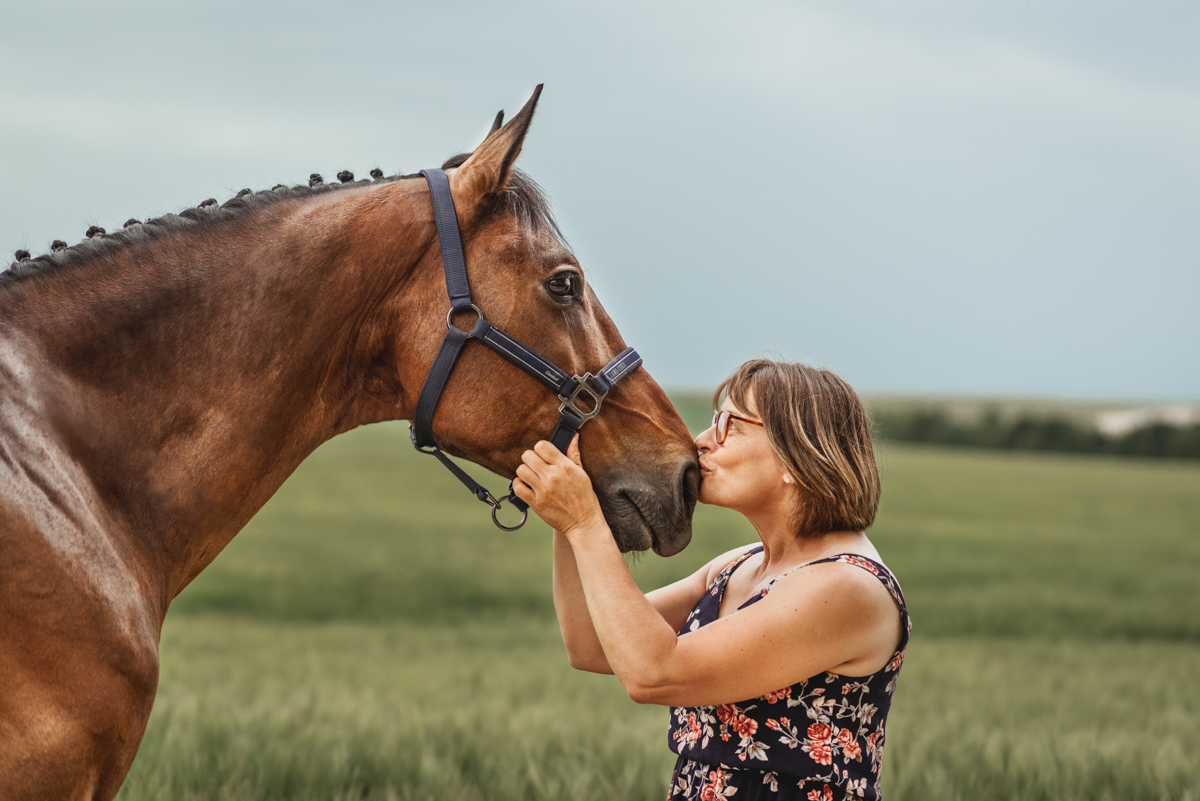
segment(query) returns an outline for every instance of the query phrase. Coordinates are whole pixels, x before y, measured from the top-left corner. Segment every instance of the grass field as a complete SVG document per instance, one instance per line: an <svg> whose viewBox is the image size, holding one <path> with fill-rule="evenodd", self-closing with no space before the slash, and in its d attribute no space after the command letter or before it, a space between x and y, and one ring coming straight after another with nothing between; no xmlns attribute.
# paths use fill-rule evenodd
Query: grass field
<svg viewBox="0 0 1200 801"><path fill-rule="evenodd" d="M412 452L402 425L384 425L352 432L319 449L225 552L174 604L163 634L160 694L141 750L120 799L661 799L673 760L665 745L665 710L630 703L614 679L576 673L567 666L552 616L549 535L539 522L511 535L493 530L486 511L433 462ZM891 447L881 454L885 502L871 536L904 585L916 623L890 724L883 786L889 799L1200 799L1200 465ZM649 588L684 574L754 534L737 516L703 506L697 513L695 542L677 558L642 557L633 564L640 583Z"/></svg>

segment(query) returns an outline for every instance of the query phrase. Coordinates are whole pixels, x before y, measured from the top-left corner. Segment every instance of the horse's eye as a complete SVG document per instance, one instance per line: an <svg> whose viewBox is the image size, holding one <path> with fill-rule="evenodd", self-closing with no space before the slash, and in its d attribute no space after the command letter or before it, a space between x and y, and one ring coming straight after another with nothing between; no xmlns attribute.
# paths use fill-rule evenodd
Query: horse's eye
<svg viewBox="0 0 1200 801"><path fill-rule="evenodd" d="M548 290L555 296L561 298L571 298L576 296L577 277L570 273L559 273L551 278L547 283Z"/></svg>

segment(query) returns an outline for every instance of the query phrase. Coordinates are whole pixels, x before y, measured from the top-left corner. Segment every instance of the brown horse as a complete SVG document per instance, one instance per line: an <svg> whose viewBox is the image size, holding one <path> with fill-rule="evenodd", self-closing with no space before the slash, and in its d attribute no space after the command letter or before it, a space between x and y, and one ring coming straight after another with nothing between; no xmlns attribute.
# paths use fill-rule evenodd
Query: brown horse
<svg viewBox="0 0 1200 801"><path fill-rule="evenodd" d="M208 565L306 457L324 440L368 422L411 418L420 387L446 329L447 299L429 191L419 176L384 178L376 170L370 182L339 174L344 183L241 193L221 207L216 202L107 235L93 229L84 243L31 260L25 252L0 279L0 799L112 799L135 757L156 694L160 629L171 600ZM514 169L538 94L471 154L446 162L476 301L490 319L570 372L596 370L625 345L560 236L537 186ZM581 431L582 452L621 548L676 553L688 543L698 475L693 441L665 395L642 369L613 389L601 414ZM467 345L433 419L437 442L446 450L511 478L523 450L548 435L558 417L554 395L532 378L480 345Z"/></svg>

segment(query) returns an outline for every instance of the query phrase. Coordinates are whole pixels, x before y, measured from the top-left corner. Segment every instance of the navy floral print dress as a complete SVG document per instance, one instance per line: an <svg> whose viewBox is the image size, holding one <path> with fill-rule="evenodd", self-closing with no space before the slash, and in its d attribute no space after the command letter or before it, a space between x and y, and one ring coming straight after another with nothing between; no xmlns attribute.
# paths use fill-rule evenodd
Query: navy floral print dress
<svg viewBox="0 0 1200 801"><path fill-rule="evenodd" d="M669 801L755 801L759 799L830 801L879 800L885 723L912 627L899 586L885 566L860 555L842 554L805 564L795 569L828 562L842 562L868 571L883 583L899 607L903 629L900 644L885 668L866 677L847 677L825 672L757 698L733 704L671 709L669 745L679 755L668 795ZM725 588L733 571L751 556L763 550L758 545L724 568L693 610L679 632L681 636L716 620ZM743 609L763 598L787 572L773 579L765 588L738 608Z"/></svg>

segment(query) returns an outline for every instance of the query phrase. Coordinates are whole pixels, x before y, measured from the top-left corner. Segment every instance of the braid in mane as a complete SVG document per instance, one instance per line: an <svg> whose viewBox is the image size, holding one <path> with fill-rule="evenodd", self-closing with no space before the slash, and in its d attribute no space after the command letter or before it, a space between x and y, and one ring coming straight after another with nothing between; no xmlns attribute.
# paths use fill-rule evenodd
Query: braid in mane
<svg viewBox="0 0 1200 801"><path fill-rule="evenodd" d="M326 184L320 174L312 173L306 186L277 184L270 189L255 192L246 187L222 204L210 197L196 207L142 221L130 217L121 229L110 234L99 226L88 227L85 240L71 247L64 240L54 240L49 253L34 257L25 249L16 251L12 264L0 273L0 286L83 263L98 256L182 230L207 228L238 217L244 213L291 199L305 198L349 188L385 184L399 180L420 177L416 174L386 176L377 168L370 170L371 178L355 181L352 171L344 170L338 173L339 183ZM521 171L514 169L505 190L496 198L502 207L515 215L524 229L531 232L547 231L565 245L566 241L553 215L551 207L542 188ZM463 153L450 158L442 165L442 169L451 169L464 163L471 154Z"/></svg>
<svg viewBox="0 0 1200 801"><path fill-rule="evenodd" d="M132 218L126 221L121 229L110 234L103 228L93 225L87 229L84 240L72 246L62 240L54 240L49 253L34 257L25 248L15 252L14 260L6 270L0 271L0 286L85 262L93 258L139 243L150 241L172 232L213 226L237 217L250 210L262 208L284 201L344 190L350 187L377 185L418 176L412 175L385 176L377 167L371 171L372 180L353 181L353 173L344 170L340 175L349 175L348 179L336 184L324 184L319 175L314 173L308 186L276 184L272 189L255 192L250 189L243 189L221 205L214 197L203 201L195 207L143 221Z"/></svg>

